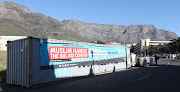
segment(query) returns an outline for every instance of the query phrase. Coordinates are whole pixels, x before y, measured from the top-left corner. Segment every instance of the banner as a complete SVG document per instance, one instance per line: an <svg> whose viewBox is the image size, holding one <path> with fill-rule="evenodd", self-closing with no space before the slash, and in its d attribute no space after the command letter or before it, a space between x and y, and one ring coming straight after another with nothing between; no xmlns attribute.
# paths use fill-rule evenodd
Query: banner
<svg viewBox="0 0 180 92"><path fill-rule="evenodd" d="M79 43L49 43L41 41L40 53L41 61L41 66L56 66L66 64L74 64L78 63L86 64L86 62L88 63L92 61L98 61L103 60L105 61L109 59L119 58L123 58L126 57L126 48L122 47L118 47L100 46L90 45Z"/></svg>
<svg viewBox="0 0 180 92"><path fill-rule="evenodd" d="M89 58L88 52L88 48L84 48L70 47L54 47L50 46L49 49L49 60L56 60L67 59L82 58Z"/></svg>

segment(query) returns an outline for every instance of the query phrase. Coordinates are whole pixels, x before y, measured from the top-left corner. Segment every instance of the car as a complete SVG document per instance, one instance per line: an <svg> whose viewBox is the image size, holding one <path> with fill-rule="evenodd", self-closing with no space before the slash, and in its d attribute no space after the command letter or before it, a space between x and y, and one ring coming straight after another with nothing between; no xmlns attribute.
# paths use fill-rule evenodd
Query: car
<svg viewBox="0 0 180 92"><path fill-rule="evenodd" d="M166 58L168 54L167 53L163 53L162 57L165 58Z"/></svg>
<svg viewBox="0 0 180 92"><path fill-rule="evenodd" d="M180 59L180 54L175 57L178 59Z"/></svg>
<svg viewBox="0 0 180 92"><path fill-rule="evenodd" d="M156 54L157 57L162 58L163 56L159 54Z"/></svg>

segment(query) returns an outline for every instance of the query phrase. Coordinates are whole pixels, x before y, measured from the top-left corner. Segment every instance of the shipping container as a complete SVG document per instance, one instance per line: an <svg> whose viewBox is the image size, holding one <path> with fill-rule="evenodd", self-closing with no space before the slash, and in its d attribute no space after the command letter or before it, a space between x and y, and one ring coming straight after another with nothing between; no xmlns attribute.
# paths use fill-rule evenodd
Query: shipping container
<svg viewBox="0 0 180 92"><path fill-rule="evenodd" d="M7 84L14 84L29 87L40 84L45 83L76 77L82 76L95 75L99 75L101 74L114 72L123 69L129 68L129 66L127 66L127 56L130 53L128 49L124 47L120 46L116 46L97 44L79 42L50 39L44 39L29 37L27 38L13 41L9 41L8 43L7 60Z"/></svg>

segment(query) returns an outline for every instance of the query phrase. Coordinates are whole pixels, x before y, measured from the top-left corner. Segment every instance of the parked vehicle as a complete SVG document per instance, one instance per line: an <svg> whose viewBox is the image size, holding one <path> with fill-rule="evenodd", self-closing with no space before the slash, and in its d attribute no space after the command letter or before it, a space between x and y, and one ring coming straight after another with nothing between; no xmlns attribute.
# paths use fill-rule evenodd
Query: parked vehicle
<svg viewBox="0 0 180 92"><path fill-rule="evenodd" d="M167 57L167 53L163 53L162 57L165 58Z"/></svg>
<svg viewBox="0 0 180 92"><path fill-rule="evenodd" d="M137 62L137 66L149 67L147 66L151 65L155 65L155 58L154 57L150 57L146 56L147 57L138 57Z"/></svg>
<svg viewBox="0 0 180 92"><path fill-rule="evenodd" d="M176 58L179 59L180 59L180 54L177 54Z"/></svg>

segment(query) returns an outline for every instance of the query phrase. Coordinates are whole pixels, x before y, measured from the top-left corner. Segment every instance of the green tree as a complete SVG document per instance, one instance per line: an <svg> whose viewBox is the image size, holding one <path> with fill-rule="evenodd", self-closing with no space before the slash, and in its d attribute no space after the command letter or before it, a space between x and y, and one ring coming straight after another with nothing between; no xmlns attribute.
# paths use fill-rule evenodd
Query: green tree
<svg viewBox="0 0 180 92"><path fill-rule="evenodd" d="M176 38L178 39L172 39L170 43L162 45L161 44L157 46L149 46L148 50L148 54L151 55L158 53L160 54L167 53L167 54L174 53L180 53L180 37Z"/></svg>
<svg viewBox="0 0 180 92"><path fill-rule="evenodd" d="M106 44L103 42L98 40L97 43L98 44Z"/></svg>
<svg viewBox="0 0 180 92"><path fill-rule="evenodd" d="M97 40L99 41L91 41L91 43L103 44L106 44L104 42Z"/></svg>
<svg viewBox="0 0 180 92"><path fill-rule="evenodd" d="M149 46L148 50L147 51L148 54L150 55L157 54L159 52L158 47L159 46Z"/></svg>

